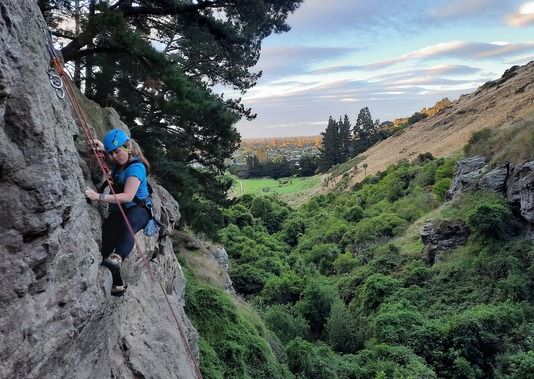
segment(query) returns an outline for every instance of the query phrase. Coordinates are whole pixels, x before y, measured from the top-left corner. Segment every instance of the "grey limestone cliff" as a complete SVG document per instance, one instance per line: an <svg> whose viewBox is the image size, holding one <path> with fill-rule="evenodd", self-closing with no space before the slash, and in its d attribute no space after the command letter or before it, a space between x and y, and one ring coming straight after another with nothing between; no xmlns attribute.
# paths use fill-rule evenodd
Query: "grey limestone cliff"
<svg viewBox="0 0 534 379"><path fill-rule="evenodd" d="M111 276L102 265L99 249L101 216L95 206L87 203L83 194L84 187L91 184L84 153L84 138L76 123L68 99L58 99L49 83L47 73L49 58L45 43L45 25L35 1L25 0L3 0L0 5L0 255L0 378L195 378L195 361L198 357L197 335L183 311L185 281L168 237L147 239L138 234L137 247L125 264L124 275L130 287L123 298L110 297ZM157 211L169 231L180 216L177 204L164 189L158 186L156 190ZM178 328L158 282L152 280L141 258L143 252L150 260L148 265L160 281L178 320ZM111 126L124 127L113 110L98 110L99 117Z"/></svg>

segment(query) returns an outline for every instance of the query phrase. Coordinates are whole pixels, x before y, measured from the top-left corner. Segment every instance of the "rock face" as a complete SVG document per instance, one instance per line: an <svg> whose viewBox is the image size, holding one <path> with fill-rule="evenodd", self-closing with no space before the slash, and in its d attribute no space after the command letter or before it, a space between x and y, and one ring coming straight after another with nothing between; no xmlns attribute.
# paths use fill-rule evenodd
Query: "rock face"
<svg viewBox="0 0 534 379"><path fill-rule="evenodd" d="M521 217L531 225L534 224L534 161L528 161L518 165L509 164L501 165L491 170L484 157L476 156L468 158L457 163L455 173L451 187L447 193L446 197L449 201L461 193L473 189L479 189L503 194L511 205L518 210Z"/></svg>
<svg viewBox="0 0 534 379"><path fill-rule="evenodd" d="M423 250L423 259L429 264L434 264L439 262L446 253L453 250L457 247L466 243L469 235L469 232L465 223L461 220L454 220L450 221L444 220L429 220L424 226L421 235L422 240L425 246Z"/></svg>
<svg viewBox="0 0 534 379"><path fill-rule="evenodd" d="M534 222L534 161L529 161L512 168L511 173L506 183L506 192L508 200L511 204L516 206L519 210L522 217L532 225Z"/></svg>
<svg viewBox="0 0 534 379"><path fill-rule="evenodd" d="M72 115L69 101L58 99L49 83L47 73L49 58L45 43L45 25L35 1L3 0L0 5L0 252L0 378L196 378L197 335L183 311L185 284L181 269L173 253L171 242L167 237L147 239L140 232L137 236L137 247L124 266L124 275L129 287L123 299L110 297L111 278L108 270L100 266L101 257L99 249L101 216L95 206L86 203L82 190L90 183L82 147L83 139ZM168 232L179 218L178 206L163 188L156 186L155 197L156 209ZM142 257L143 253L151 260L146 263L160 282L178 319L178 328L159 284L151 279ZM124 128L113 111L105 110L97 113L107 124Z"/></svg>
<svg viewBox="0 0 534 379"><path fill-rule="evenodd" d="M451 200L456 195L467 190L468 188L472 188L477 182L486 168L486 158L481 156L474 156L458 162L456 164L454 177L450 188L446 195L446 200Z"/></svg>
<svg viewBox="0 0 534 379"><path fill-rule="evenodd" d="M219 245L214 245L209 248L209 253L212 260L219 265L223 269L225 273L224 280L224 289L230 293L235 294L236 292L233 286L233 282L228 274L229 264L229 259L228 254L223 246Z"/></svg>

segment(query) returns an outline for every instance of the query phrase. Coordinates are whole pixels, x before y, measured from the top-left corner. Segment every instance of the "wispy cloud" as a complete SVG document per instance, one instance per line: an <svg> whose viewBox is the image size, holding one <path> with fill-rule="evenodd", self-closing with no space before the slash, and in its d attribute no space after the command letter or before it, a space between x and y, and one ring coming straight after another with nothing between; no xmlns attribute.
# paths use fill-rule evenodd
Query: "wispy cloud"
<svg viewBox="0 0 534 379"><path fill-rule="evenodd" d="M266 48L262 50L262 56L255 69L263 70L264 78L282 77L294 74L299 74L308 70L310 66L318 62L321 62L326 60L337 59L359 50L355 48L319 47L315 47L297 46L289 48L284 47Z"/></svg>
<svg viewBox="0 0 534 379"><path fill-rule="evenodd" d="M515 27L523 27L527 26L534 25L534 0L523 4L516 13L513 13L506 16L506 20L509 25Z"/></svg>
<svg viewBox="0 0 534 379"><path fill-rule="evenodd" d="M534 51L534 42L518 43L501 42L495 43L473 42L452 41L422 48L418 50L410 52L399 57L370 64L364 67L377 69L412 60L425 60L437 58L457 58L478 60L501 57L509 57Z"/></svg>
<svg viewBox="0 0 534 379"><path fill-rule="evenodd" d="M440 18L462 17L474 14L478 14L492 6L502 2L503 1L487 0L472 0L468 1L462 0L456 0L454 1L450 1L445 4L432 8L427 11L428 14L433 17Z"/></svg>

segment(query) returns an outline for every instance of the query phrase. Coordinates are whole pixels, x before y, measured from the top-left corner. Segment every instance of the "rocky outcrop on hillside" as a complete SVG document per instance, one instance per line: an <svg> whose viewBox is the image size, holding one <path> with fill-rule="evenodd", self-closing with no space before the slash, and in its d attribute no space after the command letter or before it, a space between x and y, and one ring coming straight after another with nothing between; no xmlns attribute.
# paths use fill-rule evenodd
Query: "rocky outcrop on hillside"
<svg viewBox="0 0 534 379"><path fill-rule="evenodd" d="M73 117L68 99L60 100L49 83L47 73L49 58L45 43L45 25L35 1L4 0L0 5L0 218L0 308L0 378L195 378L196 334L183 311L185 282L169 238L154 239L138 238L137 247L125 264L124 275L130 287L123 298L110 297L111 278L108 270L102 267L99 249L101 216L95 206L86 203L83 193L85 186L91 184L83 152L84 140ZM156 186L156 207L168 233L180 216L177 204L163 188ZM101 127L115 126L125 128L114 111L99 109L94 103L89 116L105 120ZM142 251L152 260L147 263L161 282L179 322L178 328L159 284L151 279L141 259Z"/></svg>
<svg viewBox="0 0 534 379"><path fill-rule="evenodd" d="M451 187L446 196L448 200L453 199L463 192L477 189L502 193L513 207L518 210L519 215L530 224L534 224L534 161L528 161L518 165L508 164L503 165L493 168L485 164L486 160L484 157L476 156L457 162L456 168Z"/></svg>
<svg viewBox="0 0 534 379"><path fill-rule="evenodd" d="M502 194L516 212L525 222L531 236L534 225L534 161L528 161L518 165L508 164L492 168L487 163L487 158L480 156L474 156L457 162L451 187L447 193L446 199L453 200L460 194L467 191L477 190L490 191ZM424 247L422 254L424 261L431 265L439 262L446 253L467 242L469 232L462 220L429 220L424 226L420 234Z"/></svg>
<svg viewBox="0 0 534 379"><path fill-rule="evenodd" d="M421 235L422 241L425 246L423 250L423 258L425 262L431 265L440 262L445 254L466 243L469 235L468 228L462 220L429 220L424 226Z"/></svg>

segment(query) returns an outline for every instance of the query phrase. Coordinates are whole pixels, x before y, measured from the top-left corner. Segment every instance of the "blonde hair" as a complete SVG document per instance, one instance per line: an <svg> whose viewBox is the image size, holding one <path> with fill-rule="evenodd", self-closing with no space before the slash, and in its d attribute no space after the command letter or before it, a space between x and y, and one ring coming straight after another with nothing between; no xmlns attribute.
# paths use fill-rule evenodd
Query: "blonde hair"
<svg viewBox="0 0 534 379"><path fill-rule="evenodd" d="M140 161L144 163L148 171L150 169L150 165L147 159L144 155L140 147L136 141L130 138L125 144L131 157L135 157L139 158Z"/></svg>

